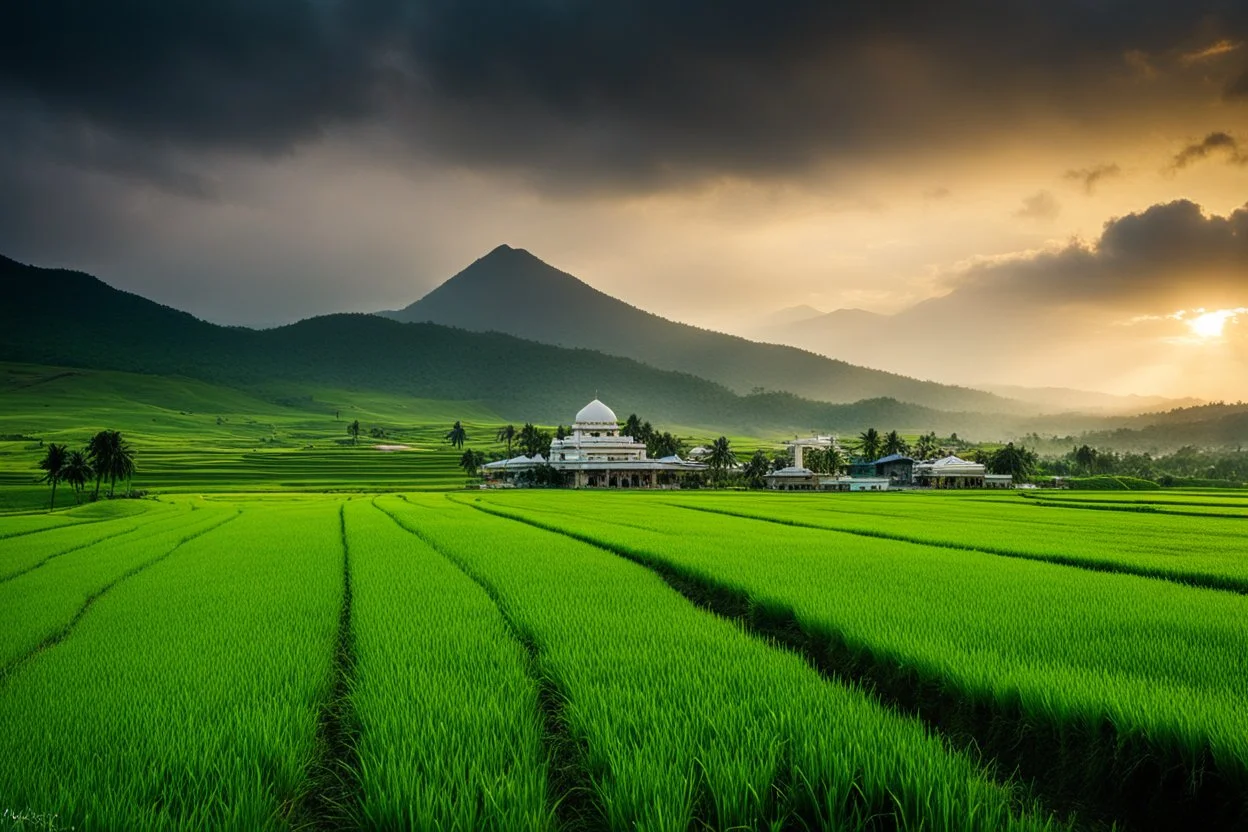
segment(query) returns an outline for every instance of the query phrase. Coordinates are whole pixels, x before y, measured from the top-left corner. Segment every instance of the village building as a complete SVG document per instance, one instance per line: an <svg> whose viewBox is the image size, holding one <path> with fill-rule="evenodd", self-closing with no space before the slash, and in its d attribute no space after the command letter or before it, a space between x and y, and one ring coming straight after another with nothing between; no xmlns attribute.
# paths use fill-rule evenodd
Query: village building
<svg viewBox="0 0 1248 832"><path fill-rule="evenodd" d="M915 459L899 454L892 454L876 460L872 463L876 477L887 479L892 485L912 485L914 478Z"/></svg>
<svg viewBox="0 0 1248 832"><path fill-rule="evenodd" d="M835 436L824 435L794 439L785 443L793 452L793 465L779 469L765 476L764 479L769 489L783 491L884 491L889 489L890 477L877 475L876 468L872 465L857 468L851 476L840 476L833 474L819 474L803 465L804 453L812 449L825 450L839 446Z"/></svg>
<svg viewBox="0 0 1248 832"><path fill-rule="evenodd" d="M608 406L595 398L578 412L573 422L571 436L551 441L548 459L538 455L532 458L522 456L487 464L483 468L486 478L505 483L516 481L518 475L547 465L564 475L568 485L577 488L657 488L678 486L680 475L706 471L708 465L684 460L674 455L655 460L648 458L645 444L633 437L622 434L616 415Z"/></svg>
<svg viewBox="0 0 1248 832"><path fill-rule="evenodd" d="M963 460L956 456L949 456L935 461L918 463L914 467L914 479L920 486L945 489L952 488L1011 488L1013 484L1011 475L989 475L984 464Z"/></svg>
<svg viewBox="0 0 1248 832"><path fill-rule="evenodd" d="M765 476L764 480L768 489L783 491L813 491L820 490L821 484L821 479L819 475L807 468L798 466L790 466L773 471Z"/></svg>

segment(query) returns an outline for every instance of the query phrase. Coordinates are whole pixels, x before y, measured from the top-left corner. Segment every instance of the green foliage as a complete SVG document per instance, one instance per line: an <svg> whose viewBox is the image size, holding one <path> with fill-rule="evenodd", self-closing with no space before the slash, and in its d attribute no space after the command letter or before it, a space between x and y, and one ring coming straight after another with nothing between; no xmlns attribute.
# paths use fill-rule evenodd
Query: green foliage
<svg viewBox="0 0 1248 832"><path fill-rule="evenodd" d="M886 456L895 454L902 455L909 453L909 444L900 436L896 430L891 430L885 437L881 448L882 454Z"/></svg>
<svg viewBox="0 0 1248 832"><path fill-rule="evenodd" d="M872 427L861 433L859 437L859 452L861 457L867 461L872 461L880 457L880 452L882 448L882 440L877 429Z"/></svg>
<svg viewBox="0 0 1248 832"><path fill-rule="evenodd" d="M738 462L735 452L732 450L730 441L727 437L721 436L712 442L705 460L709 467L713 478L717 481L721 481L729 469L736 467Z"/></svg>
<svg viewBox="0 0 1248 832"><path fill-rule="evenodd" d="M689 603L652 572L747 599L751 622L775 621L855 656L856 666L942 693L963 718L1021 719L1038 759L1065 753L1063 769L1109 789L1140 747L1161 770L1206 765L1205 781L1227 783L1235 800L1248 780L1248 733L1241 689L1248 672L1248 556L1240 524L1248 514L1244 492L1153 491L946 495L614 494L520 491L347 500L338 496L181 497L93 504L54 514L0 517L0 779L9 805L57 816L74 828L265 830L300 825L324 744L319 721L343 706L357 758L341 760L349 819L365 828L550 829L573 804L588 824L610 828L875 828L992 829L1045 824L929 729L853 686L820 675L801 658ZM343 608L349 611L351 679L342 702L332 686ZM1076 756L1066 741L1106 733L1103 755ZM752 476L771 462L760 449L742 469ZM402 467L419 454L368 454ZM98 748L126 748L124 757L101 759ZM338 459L365 453L337 448Z"/></svg>
<svg viewBox="0 0 1248 832"><path fill-rule="evenodd" d="M749 488L757 489L765 488L765 478L771 469L771 461L763 450L758 448L743 467L743 476Z"/></svg>
<svg viewBox="0 0 1248 832"><path fill-rule="evenodd" d="M507 451L507 458L512 458L512 444L518 433L513 424L508 424L498 429L496 436L497 440L506 443Z"/></svg>
<svg viewBox="0 0 1248 832"><path fill-rule="evenodd" d="M55 494L58 484L64 479L69 459L68 452L65 446L54 443L49 443L44 456L39 463L39 468L45 472L40 481L46 482L50 485L52 494L50 508L55 507Z"/></svg>
<svg viewBox="0 0 1248 832"><path fill-rule="evenodd" d="M1151 490L1160 488L1159 484L1154 481L1131 477L1098 476L1090 477L1073 477L1065 480L1065 484L1071 489L1084 490Z"/></svg>
<svg viewBox="0 0 1248 832"><path fill-rule="evenodd" d="M548 681L582 772L593 803L604 815L591 826L613 829L768 828L868 828L886 817L889 824L908 829L956 817L958 828L1002 829L1035 823L1012 816L1007 793L985 779L964 756L951 753L913 721L894 715L854 688L827 683L801 659L744 634L740 628L694 607L645 569L587 544L430 497L413 498L414 506L392 498L379 500L402 524L462 568L496 598L517 631L531 641L543 679Z"/></svg>
<svg viewBox="0 0 1248 832"><path fill-rule="evenodd" d="M476 450L469 449L464 451L460 458L459 464L466 474L472 476L476 476L480 468L485 463L486 458L483 452Z"/></svg>
<svg viewBox="0 0 1248 832"><path fill-rule="evenodd" d="M478 830L541 830L554 828L547 796L547 772L539 719L537 682L529 676L526 651L511 635L499 608L481 588L430 547L366 501L353 501L345 506L345 531L350 544L355 656L352 707L359 720L360 818L365 829L411 828L471 832Z"/></svg>
<svg viewBox="0 0 1248 832"><path fill-rule="evenodd" d="M94 496L98 497L101 481L107 479L110 485L109 496L114 496L117 480L129 481L135 473L135 463L134 452L118 430L103 430L92 436L87 445L87 454L96 478L96 487Z"/></svg>
<svg viewBox="0 0 1248 832"><path fill-rule="evenodd" d="M82 576L115 581L79 620L65 606L58 627L69 627L63 639L21 666L0 688L0 776L7 804L58 814L74 828L146 830L181 829L265 830L289 827L291 807L299 805L317 745L317 707L326 695L342 591L343 555L337 501L271 504L220 526L234 508L183 510L184 526L154 534L144 546L153 554L177 545L165 558L145 566L123 546L82 563ZM38 576L65 555L11 583L45 581L38 597L65 599L75 588ZM121 749L125 755L103 758L99 749ZM33 624L22 628L38 638Z"/></svg>
<svg viewBox="0 0 1248 832"><path fill-rule="evenodd" d="M1015 483L1028 481L1032 477L1038 462L1038 455L1034 452L1021 445L1017 447L1011 442L989 454L985 463L990 474L1011 475Z"/></svg>
<svg viewBox="0 0 1248 832"><path fill-rule="evenodd" d="M1248 600L1241 595L980 552L781 525L703 512L670 512L604 495L536 495L517 493L486 498L501 512L539 523L728 592L745 594L757 615L787 621L881 669L907 667L921 685L944 691L972 712L978 708L1003 716L1016 710L1054 743L1091 725L1088 742L1095 743L1101 726L1113 726L1120 742L1146 742L1144 754L1198 771L1206 748L1228 781L1242 784L1248 776L1248 715L1242 707L1242 684L1248 676L1248 657L1240 647L1248 637ZM682 495L676 505L700 505L721 510L766 501L769 511L788 503L790 516L808 512L821 501L842 504L860 497L823 495L804 498ZM1114 758L1113 745L1077 762L1088 778L1109 777L1100 787L1113 791L1117 775L1103 773ZM1227 530L1237 540L1232 558L1205 543L1193 560L1244 561L1245 544L1238 530ZM1176 542L1195 547L1194 524L1167 517ZM1100 513L1074 511L1062 520L1095 529ZM907 501L953 504L940 498L900 497L887 503ZM1152 516L1121 514L1121 527Z"/></svg>
<svg viewBox="0 0 1248 832"><path fill-rule="evenodd" d="M457 449L462 449L464 444L469 438L461 422L457 419L451 428L445 435L444 439Z"/></svg>

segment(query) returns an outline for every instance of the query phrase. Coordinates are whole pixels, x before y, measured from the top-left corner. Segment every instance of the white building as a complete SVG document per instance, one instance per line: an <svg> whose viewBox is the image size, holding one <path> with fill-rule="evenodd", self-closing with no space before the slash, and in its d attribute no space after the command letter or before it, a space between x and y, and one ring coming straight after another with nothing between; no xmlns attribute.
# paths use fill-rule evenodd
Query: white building
<svg viewBox="0 0 1248 832"><path fill-rule="evenodd" d="M576 414L570 436L552 441L548 459L519 457L488 464L484 468L487 475L510 475L546 464L568 475L572 487L639 488L660 487L674 483L678 474L706 471L707 465L683 460L677 455L655 460L649 459L645 444L630 436L621 434L616 414L598 399L594 399Z"/></svg>
<svg viewBox="0 0 1248 832"><path fill-rule="evenodd" d="M989 475L984 464L963 460L953 455L934 461L917 463L914 467L914 478L918 485L939 488L1012 488L1012 477L1008 475Z"/></svg>

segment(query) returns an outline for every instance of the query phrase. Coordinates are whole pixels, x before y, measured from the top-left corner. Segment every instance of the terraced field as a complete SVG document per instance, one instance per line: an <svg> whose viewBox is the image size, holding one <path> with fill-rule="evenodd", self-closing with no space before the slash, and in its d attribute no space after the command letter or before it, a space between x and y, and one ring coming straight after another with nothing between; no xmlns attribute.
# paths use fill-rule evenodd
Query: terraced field
<svg viewBox="0 0 1248 832"><path fill-rule="evenodd" d="M773 829L1234 828L1248 824L1248 724L1242 704L1248 676L1248 598L1239 590L1248 548L1237 519L1032 505L1019 499L899 495L598 494L532 491L330 495L174 496L98 504L56 514L0 516L0 812L0 829Z"/></svg>

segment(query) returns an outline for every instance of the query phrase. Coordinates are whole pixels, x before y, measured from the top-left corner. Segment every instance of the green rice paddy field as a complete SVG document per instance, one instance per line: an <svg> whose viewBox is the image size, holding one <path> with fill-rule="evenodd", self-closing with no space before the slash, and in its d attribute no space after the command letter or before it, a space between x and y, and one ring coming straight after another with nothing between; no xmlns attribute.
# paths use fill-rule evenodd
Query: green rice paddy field
<svg viewBox="0 0 1248 832"><path fill-rule="evenodd" d="M0 516L0 828L118 830L210 829L649 830L738 829L1231 829L1248 827L1248 494L1237 492L1064 493L1033 498L990 493L774 495L706 492L390 491L381 481L373 494L183 493Z"/></svg>

